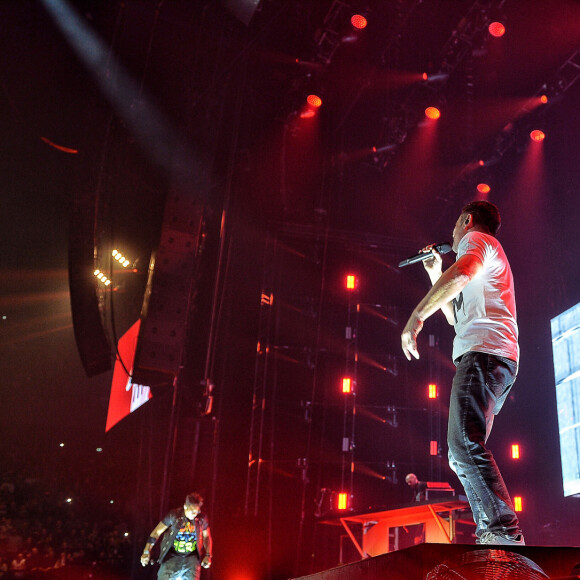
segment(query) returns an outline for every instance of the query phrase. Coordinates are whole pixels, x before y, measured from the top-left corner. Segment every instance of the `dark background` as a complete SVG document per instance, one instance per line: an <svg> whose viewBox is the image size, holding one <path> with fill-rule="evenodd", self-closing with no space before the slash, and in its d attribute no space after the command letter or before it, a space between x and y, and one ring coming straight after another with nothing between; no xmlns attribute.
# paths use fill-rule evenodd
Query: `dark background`
<svg viewBox="0 0 580 580"><path fill-rule="evenodd" d="M414 1L351 2L342 13L332 1L263 1L247 25L218 2L174 0L74 1L67 4L102 44L102 54L89 65L61 30L74 19L49 16L49 1L6 0L0 4L0 79L2 206L1 316L2 448L6 466L16 465L39 478L60 477L97 510L114 498L135 539L135 562L143 540L167 506L179 505L185 492L198 488L206 497L215 539L214 578L282 578L332 566L338 562L338 529L320 523L314 512L321 488L337 491L350 481L350 455L341 452L346 406L337 385L346 369L353 370L353 345L345 340L345 327L354 321L358 331L356 444L351 509L393 505L407 499L403 476L413 470L423 479L456 482L445 462L445 403L453 370L450 359L452 331L438 315L429 320L420 338L421 361L408 363L401 354L398 336L411 310L429 286L420 264L399 271L396 264L428 243L448 240L461 206L477 196L476 184L487 182L504 219L500 237L511 262L516 284L522 355L518 381L489 441L512 493L524 497L522 521L528 544L579 545L577 498L563 498L549 320L580 301L578 218L580 130L578 67L580 3L574 1L510 0L504 2ZM170 433L171 387L159 388L151 402L105 434L111 372L88 378L81 364L72 327L67 266L69 222L75 196L98 192L97 262L117 245L134 261L137 272L116 279L117 291L100 295L106 329L113 343L140 315L150 254L158 244L166 192L181 160L206 206L207 236L177 403L177 432ZM255 389L267 399L259 494L247 494L247 452L257 433L250 430ZM345 15L350 9L365 11L370 24L355 43L339 42L329 59L320 33L348 30ZM209 332L215 399L212 415L199 416ZM311 91L322 95L323 105L314 119L300 119L301 104ZM481 23L497 16L507 25L504 38L490 39ZM441 399L431 411L424 390L432 380L440 385ZM443 113L437 124L424 122L423 108L436 102ZM359 289L351 296L342 287L347 270L359 275ZM270 344L268 369L256 352L257 342ZM275 295L270 317L260 303L261 292ZM546 131L543 144L532 143L527 134L535 127ZM527 109L530 99L546 91L548 104ZM442 443L439 457L427 455L433 434ZM523 459L511 463L508 447L518 441ZM421 82L421 73L449 75L435 84ZM83 29L81 43L92 57L99 54ZM221 263L219 224L226 210ZM383 154L370 149L393 145ZM169 490L162 496L164 472Z"/></svg>

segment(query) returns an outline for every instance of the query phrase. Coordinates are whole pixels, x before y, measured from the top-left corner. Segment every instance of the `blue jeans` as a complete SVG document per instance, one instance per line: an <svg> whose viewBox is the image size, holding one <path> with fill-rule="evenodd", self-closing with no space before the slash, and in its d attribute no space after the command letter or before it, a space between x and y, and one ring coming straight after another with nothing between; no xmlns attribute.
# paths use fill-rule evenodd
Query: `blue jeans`
<svg viewBox="0 0 580 580"><path fill-rule="evenodd" d="M195 554L186 557L176 556L170 556L163 561L158 571L158 580L198 580L200 576L200 565L199 560Z"/></svg>
<svg viewBox="0 0 580 580"><path fill-rule="evenodd" d="M514 535L520 533L519 523L505 484L491 452L486 445L493 424L494 416L500 411L517 376L517 362L505 358L479 352L468 352L458 359L456 373L453 380L450 403L448 430L449 462L464 488L476 525L476 534L478 538L487 531L503 535Z"/></svg>

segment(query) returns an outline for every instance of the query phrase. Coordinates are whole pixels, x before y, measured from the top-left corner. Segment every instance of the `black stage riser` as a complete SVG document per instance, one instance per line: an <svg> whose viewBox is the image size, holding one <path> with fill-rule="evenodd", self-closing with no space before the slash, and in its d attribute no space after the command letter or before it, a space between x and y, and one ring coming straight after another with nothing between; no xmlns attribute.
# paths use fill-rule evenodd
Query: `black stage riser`
<svg viewBox="0 0 580 580"><path fill-rule="evenodd" d="M514 552L531 560L541 568L551 579L562 578L569 578L572 570L576 564L580 563L580 547L538 547L532 546L514 547L424 543L413 547L396 551L324 571L300 577L293 580L424 580L426 575L439 564L459 558L467 551L483 549L496 549Z"/></svg>

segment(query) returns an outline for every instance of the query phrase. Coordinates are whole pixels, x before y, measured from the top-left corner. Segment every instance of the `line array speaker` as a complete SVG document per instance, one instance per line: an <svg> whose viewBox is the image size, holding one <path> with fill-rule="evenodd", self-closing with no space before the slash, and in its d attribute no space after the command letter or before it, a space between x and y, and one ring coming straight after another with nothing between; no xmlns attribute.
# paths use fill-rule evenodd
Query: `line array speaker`
<svg viewBox="0 0 580 580"><path fill-rule="evenodd" d="M154 387L172 383L182 363L182 353L186 343L188 322L195 300L197 289L197 276L203 233L204 203L189 192L175 186L167 193L159 245L150 262L148 280L141 313L141 325L138 339L133 372L133 383L146 385Z"/></svg>
<svg viewBox="0 0 580 580"><path fill-rule="evenodd" d="M98 281L93 274L94 270L95 241L94 237L96 214L96 192L90 193L76 193L74 201L69 229L68 260L69 288L74 335L81 360L87 376L91 377L110 370L112 365L112 352L110 343L105 331L100 311L97 290Z"/></svg>

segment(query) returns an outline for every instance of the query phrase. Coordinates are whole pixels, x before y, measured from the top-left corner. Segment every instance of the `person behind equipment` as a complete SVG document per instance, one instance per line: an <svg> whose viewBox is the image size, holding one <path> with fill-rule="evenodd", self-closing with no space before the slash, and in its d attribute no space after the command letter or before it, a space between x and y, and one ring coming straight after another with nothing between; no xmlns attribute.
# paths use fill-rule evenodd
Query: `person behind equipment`
<svg viewBox="0 0 580 580"><path fill-rule="evenodd" d="M427 486L426 482L419 481L417 477L414 473L410 473L406 475L405 480L406 484L411 488L412 496L412 501L426 501L426 494Z"/></svg>

